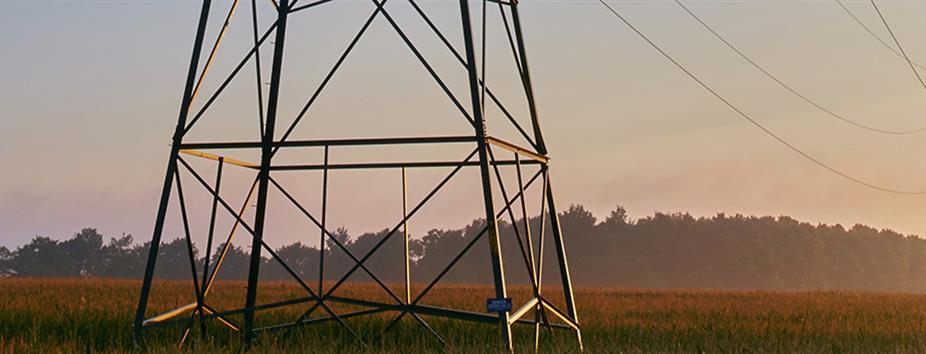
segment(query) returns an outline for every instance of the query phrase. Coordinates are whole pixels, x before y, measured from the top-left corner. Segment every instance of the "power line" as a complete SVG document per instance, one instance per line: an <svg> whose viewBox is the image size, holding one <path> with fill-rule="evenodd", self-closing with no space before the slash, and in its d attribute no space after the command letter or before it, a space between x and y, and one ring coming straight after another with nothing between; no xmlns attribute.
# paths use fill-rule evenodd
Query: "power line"
<svg viewBox="0 0 926 354"><path fill-rule="evenodd" d="M863 124L843 116L821 105L798 91L790 85L784 82L771 73L740 50L693 12L679 0L674 0L678 5L718 39L734 52L770 79L797 97L821 111L834 118L863 129L879 133L897 135L907 135L926 131L926 127L909 130L892 130L882 129Z"/></svg>
<svg viewBox="0 0 926 354"><path fill-rule="evenodd" d="M871 5L873 6L882 22L896 45L900 52L903 56L919 82L924 89L926 89L926 84L916 68L897 38L874 0L870 0Z"/></svg>
<svg viewBox="0 0 926 354"><path fill-rule="evenodd" d="M917 195L926 194L926 190L918 190L914 191L906 190L902 190L879 186L859 179L838 170L810 155L768 129L716 91L695 75L639 30L631 23L603 0L599 0L611 13L619 19L641 38L687 75L715 97L753 125L761 130L765 133L801 156L817 165L834 174L860 185L873 189L888 193L908 195Z"/></svg>
<svg viewBox="0 0 926 354"><path fill-rule="evenodd" d="M862 21L840 0L835 0L838 5L860 26L868 33L885 47L897 56L902 59L904 59L904 55L884 40ZM926 67L916 62L912 62L915 66L926 71Z"/></svg>

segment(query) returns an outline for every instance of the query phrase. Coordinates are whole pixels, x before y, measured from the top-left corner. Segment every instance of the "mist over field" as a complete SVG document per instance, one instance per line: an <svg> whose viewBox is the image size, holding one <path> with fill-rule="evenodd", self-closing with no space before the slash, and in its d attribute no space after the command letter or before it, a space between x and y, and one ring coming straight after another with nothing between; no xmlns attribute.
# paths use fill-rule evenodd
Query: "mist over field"
<svg viewBox="0 0 926 354"><path fill-rule="evenodd" d="M581 206L575 205L560 215L574 283L579 287L692 288L736 290L856 290L887 292L926 292L926 240L888 230L878 230L863 225L845 226L804 223L789 217L762 217L720 214L709 218L696 218L686 214L656 214L634 220L628 218L623 208L619 207L600 220ZM38 236L30 243L12 250L0 249L0 275L16 277L106 277L139 279L143 272L148 250L145 235L111 237L86 228L64 242ZM436 230L414 235L411 242L413 282L428 282L484 227L484 220L476 220L462 228ZM487 238L481 238L446 277L443 282L470 284L491 284ZM190 279L190 271L185 240L181 238L166 238L159 255L156 276L165 279ZM519 220L517 235L509 220L500 224L502 246L509 283L529 284L518 244L518 235L524 237L523 220ZM368 263L380 278L388 282L403 282L402 239L401 234L391 237ZM312 279L318 274L318 247L295 243L277 249L277 253L301 276ZM224 280L246 280L248 263L247 235L243 233L233 242L217 277ZM333 233L353 253L362 255L387 234L388 230L357 235L341 229ZM355 264L329 239L326 249L326 279L338 278ZM544 255L545 283L558 284L555 248L547 235ZM293 280L274 259L264 259L261 280ZM536 243L540 220L535 218L530 226ZM372 281L367 275L355 272L350 281ZM205 253L198 244L196 257L200 262ZM222 245L212 252L213 265ZM549 235L549 222L544 231Z"/></svg>

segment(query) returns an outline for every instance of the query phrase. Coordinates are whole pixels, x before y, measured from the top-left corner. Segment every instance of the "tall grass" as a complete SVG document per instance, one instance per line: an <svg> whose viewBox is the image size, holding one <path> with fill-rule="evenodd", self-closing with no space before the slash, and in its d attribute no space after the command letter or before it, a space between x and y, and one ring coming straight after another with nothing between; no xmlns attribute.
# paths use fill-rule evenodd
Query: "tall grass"
<svg viewBox="0 0 926 354"><path fill-rule="evenodd" d="M579 289L577 296L587 353L633 352L898 352L926 352L926 295L841 292L810 292L796 293ZM132 352L131 327L140 284L134 281L93 279L68 280L0 279L0 352ZM407 319L379 340L373 340L395 313L347 320L371 346L363 348L335 323L307 326L294 331L260 336L255 352L281 353L364 352L447 352L454 353L497 352L498 334L494 326L426 318L433 328L447 339L451 347L444 348L413 320ZM480 311L492 290L481 286L448 286L435 289L427 298L428 304ZM159 282L154 289L149 315L186 304L194 298L191 284L179 282ZM196 330L183 351L222 352L238 349L240 337L209 321L209 340L201 340ZM217 284L208 302L221 310L240 308L244 301L244 283L232 282ZM150 352L174 353L182 328L166 328L147 332ZM271 283L261 286L259 303L304 296L302 289L292 284ZM543 332L545 353L574 352L575 342L571 332L557 329L552 336ZM307 304L260 313L257 318L259 325L289 322L307 308ZM388 302L387 295L373 285L347 285L340 294ZM532 326L517 326L515 332L517 350L524 353L532 349ZM526 300L527 288L517 288L512 291L515 302ZM339 312L355 309L348 306L333 306Z"/></svg>

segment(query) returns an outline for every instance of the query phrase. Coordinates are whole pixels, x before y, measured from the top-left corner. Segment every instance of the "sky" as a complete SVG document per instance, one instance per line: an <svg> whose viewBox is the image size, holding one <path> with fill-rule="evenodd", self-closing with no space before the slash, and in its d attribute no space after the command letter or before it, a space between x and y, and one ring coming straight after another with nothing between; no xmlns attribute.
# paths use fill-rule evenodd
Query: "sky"
<svg viewBox="0 0 926 354"><path fill-rule="evenodd" d="M580 203L602 219L619 204L635 219L657 212L683 212L705 217L716 214L787 215L813 223L863 224L926 236L926 220L921 214L926 196L895 195L863 187L825 170L789 150L723 105L637 37L596 1L525 1L520 6L530 65L559 208ZM16 247L39 235L65 239L85 227L95 227L107 236L132 234L139 243L150 239L200 6L196 1L18 1L0 0L0 69L6 84L0 87L0 226L0 246ZM745 53L815 101L860 122L886 129L926 128L926 94L905 62L864 32L834 1L764 1L687 1L688 6ZM862 130L827 116L782 89L729 50L672 1L610 1L614 7L685 66L765 126L814 157L858 179L899 190L926 189L923 135L890 136ZM471 129L383 19L378 18L296 131L293 139L472 133ZM367 1L337 1L290 16L281 92L279 137L374 7ZM392 227L401 217L401 174L394 170L368 173L336 171L330 175L328 223L358 233ZM251 63L189 133L188 141L257 140L255 72ZM470 170L436 199L434 207L415 216L410 227L416 236L431 228L460 228L481 214L477 174ZM386 7L468 108L465 73L406 4L395 0ZM520 118L526 113L496 8L488 17L486 80ZM244 2L236 13L195 106L199 108L247 50L252 40L250 2ZM925 30L926 2L880 1L882 11L911 58L926 63L926 49L915 36ZM280 195L271 196L274 246L295 242L317 243L317 234ZM463 157L469 150L434 148L407 150L376 148L372 150L332 149L332 162ZM458 6L451 1L421 1L423 7L457 47L462 49ZM279 179L318 216L321 175L282 173ZM409 171L409 201L417 202L447 170ZM182 176L194 220L209 219L208 197L189 174ZM231 205L241 204L250 177L245 172L229 170L224 187ZM846 1L848 7L884 39L890 38L868 1ZM487 109L489 133L517 140L496 109ZM282 153L279 161L318 163L322 155L318 148ZM209 47L231 2L217 1L206 38ZM181 235L174 203L165 239ZM261 29L270 24L269 4L259 2ZM265 82L273 49L269 45L261 49ZM215 166L205 161L194 163L211 182ZM201 237L205 226L200 222L194 231ZM472 2L476 16L481 3ZM256 162L255 154L240 156Z"/></svg>

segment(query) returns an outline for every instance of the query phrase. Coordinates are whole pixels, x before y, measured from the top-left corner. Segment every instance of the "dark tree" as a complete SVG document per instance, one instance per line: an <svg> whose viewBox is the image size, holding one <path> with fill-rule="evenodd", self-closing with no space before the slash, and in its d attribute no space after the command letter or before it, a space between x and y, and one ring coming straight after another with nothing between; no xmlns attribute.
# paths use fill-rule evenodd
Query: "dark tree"
<svg viewBox="0 0 926 354"><path fill-rule="evenodd" d="M247 279L249 264L249 252L245 253L243 249L232 244L228 249L222 261L222 265L217 275L217 279ZM213 253L213 257L211 262L210 269L215 269L215 265L223 256L221 252L225 245L224 243L219 245ZM190 273L188 264L186 274ZM185 277L189 280L189 274Z"/></svg>
<svg viewBox="0 0 926 354"><path fill-rule="evenodd" d="M137 247L133 247L133 237L130 235L124 235L120 238L112 238L109 243L101 248L98 259L99 263L100 272L95 275L117 278L132 278L140 276L144 271L144 251Z"/></svg>
<svg viewBox="0 0 926 354"><path fill-rule="evenodd" d="M5 247L0 246L0 277L5 277L13 275L12 263L13 253L11 252Z"/></svg>
<svg viewBox="0 0 926 354"><path fill-rule="evenodd" d="M98 230L91 228L85 228L68 240L60 243L60 247L71 266L71 272L76 272L78 276L88 276L100 274L102 264L99 258L103 242L103 236L96 231Z"/></svg>
<svg viewBox="0 0 926 354"><path fill-rule="evenodd" d="M190 266L189 255L187 244L184 238L177 238L169 242L162 244L159 249L159 253L155 270L155 274L158 278L167 279L191 279L192 273ZM193 251L194 258L198 260L198 250L194 247ZM150 243L146 243L145 250Z"/></svg>
<svg viewBox="0 0 926 354"><path fill-rule="evenodd" d="M15 252L12 257L12 272L18 276L31 277L72 277L80 275L69 261L67 254L57 241L46 237L35 237L30 243L19 248Z"/></svg>

